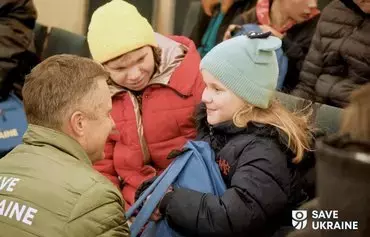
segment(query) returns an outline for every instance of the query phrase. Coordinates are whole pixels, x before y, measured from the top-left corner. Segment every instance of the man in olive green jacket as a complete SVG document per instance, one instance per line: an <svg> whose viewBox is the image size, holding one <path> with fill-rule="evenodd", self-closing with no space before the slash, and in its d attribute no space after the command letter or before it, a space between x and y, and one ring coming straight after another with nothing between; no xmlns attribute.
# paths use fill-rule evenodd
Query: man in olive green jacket
<svg viewBox="0 0 370 237"><path fill-rule="evenodd" d="M114 187L109 180L102 176L92 168L92 163L103 158L105 140L114 127L110 112L112 106L109 89L106 83L108 76L102 67L89 59L68 55L53 56L35 67L27 77L23 91L25 112L30 125L23 139L23 144L18 146L0 161L0 237L26 237L31 236L54 237L64 236L73 237L91 237L95 236L106 237L110 236L119 237L129 236L128 226L124 214L124 205L119 190Z"/></svg>

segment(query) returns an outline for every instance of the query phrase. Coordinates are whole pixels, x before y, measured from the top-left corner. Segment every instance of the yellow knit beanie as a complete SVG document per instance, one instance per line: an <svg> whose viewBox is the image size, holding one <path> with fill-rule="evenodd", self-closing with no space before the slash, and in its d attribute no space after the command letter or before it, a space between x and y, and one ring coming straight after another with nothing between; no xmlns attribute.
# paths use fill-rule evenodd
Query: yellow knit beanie
<svg viewBox="0 0 370 237"><path fill-rule="evenodd" d="M93 13L88 31L87 38L92 57L98 62L103 63L129 52L147 45L157 47L158 45L155 39L153 29L146 19L137 11L136 7L122 0L112 0L112 1L100 7Z"/></svg>

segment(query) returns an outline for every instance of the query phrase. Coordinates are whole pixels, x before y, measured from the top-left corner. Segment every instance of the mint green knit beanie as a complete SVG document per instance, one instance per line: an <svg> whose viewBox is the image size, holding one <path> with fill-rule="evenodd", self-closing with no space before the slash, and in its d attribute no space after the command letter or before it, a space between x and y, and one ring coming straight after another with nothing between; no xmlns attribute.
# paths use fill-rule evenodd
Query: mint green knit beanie
<svg viewBox="0 0 370 237"><path fill-rule="evenodd" d="M217 45L207 54L202 58L200 66L201 70L205 70L217 78L229 89L249 103L257 107L265 109L269 107L273 98L275 89L277 85L279 70L275 50L281 47L281 39L270 35L266 38L249 38L248 36L242 35L225 41Z"/></svg>

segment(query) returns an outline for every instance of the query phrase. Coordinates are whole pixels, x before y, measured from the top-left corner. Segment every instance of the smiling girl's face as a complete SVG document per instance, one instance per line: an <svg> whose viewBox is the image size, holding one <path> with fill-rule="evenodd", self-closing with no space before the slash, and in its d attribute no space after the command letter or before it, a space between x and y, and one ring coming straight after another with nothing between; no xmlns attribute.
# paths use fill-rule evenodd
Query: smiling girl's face
<svg viewBox="0 0 370 237"><path fill-rule="evenodd" d="M209 124L213 125L227 121L232 120L235 113L237 112L244 106L246 102L227 88L216 78L211 74L205 70L202 70L203 79L206 85L205 89L202 96L202 100L205 104L207 109L207 120Z"/></svg>

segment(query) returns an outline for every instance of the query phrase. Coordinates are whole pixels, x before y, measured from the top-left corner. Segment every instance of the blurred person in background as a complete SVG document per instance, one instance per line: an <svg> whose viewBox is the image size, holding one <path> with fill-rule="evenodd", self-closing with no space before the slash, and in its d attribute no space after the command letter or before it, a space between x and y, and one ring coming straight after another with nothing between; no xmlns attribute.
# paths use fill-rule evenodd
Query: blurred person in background
<svg viewBox="0 0 370 237"><path fill-rule="evenodd" d="M200 11L198 20L194 27L190 37L194 42L198 48L199 53L202 57L214 47L218 43L222 42L224 35L229 25L234 21L235 17L244 12L255 6L256 0L201 0L202 8Z"/></svg>
<svg viewBox="0 0 370 237"><path fill-rule="evenodd" d="M33 30L37 16L36 10L32 0L2 0L0 3L0 101L6 99L11 91L15 89L18 96L21 95L20 91L24 81L24 77L39 61L36 55L33 45Z"/></svg>
<svg viewBox="0 0 370 237"><path fill-rule="evenodd" d="M318 198L304 205L301 209L310 211L315 210L337 210L339 218L335 221L358 221L358 230L312 230L311 223L304 230L295 232L288 237L319 237L325 231L325 236L332 237L342 236L351 237L365 237L370 236L370 208L368 204L370 197L370 190L369 188L370 178L370 83L369 82L353 92L351 96L349 105L344 109L342 119L340 131L337 135L331 136L319 141L316 148L317 158L317 182ZM309 222L313 219L309 218Z"/></svg>
<svg viewBox="0 0 370 237"><path fill-rule="evenodd" d="M90 50L94 59L103 65L110 74L110 87L112 95L113 105L112 115L117 127L117 132L109 136L106 146L104 160L95 164L95 168L111 180L122 192L124 198L128 204L127 208L134 203L134 198L137 188L145 181L162 172L172 161L166 158L173 149L181 149L188 140L196 138L196 131L193 116L196 105L200 102L202 93L205 86L199 71L200 57L193 42L186 37L176 36L166 37L154 32L152 27L133 5L121 0L114 0L97 9L94 13L90 23L87 37Z"/></svg>
<svg viewBox="0 0 370 237"><path fill-rule="evenodd" d="M345 107L348 103L351 92L370 81L370 1L366 0L333 0L324 10L320 19L310 50L302 67L302 69L297 87L291 94L315 101L339 107Z"/></svg>
<svg viewBox="0 0 370 237"><path fill-rule="evenodd" d="M320 14L317 8L317 0L258 0L256 6L238 17L234 20L234 24L230 25L224 37L225 40L230 38L233 33L241 29L243 25L249 24L257 25L260 31L266 32L270 31L275 36L282 40L282 48L283 53L287 58L287 64L284 68L280 67L280 71L286 71L282 78L279 78L278 85L278 89L287 92L294 88L297 84L302 65L310 46L312 37L313 37Z"/></svg>

